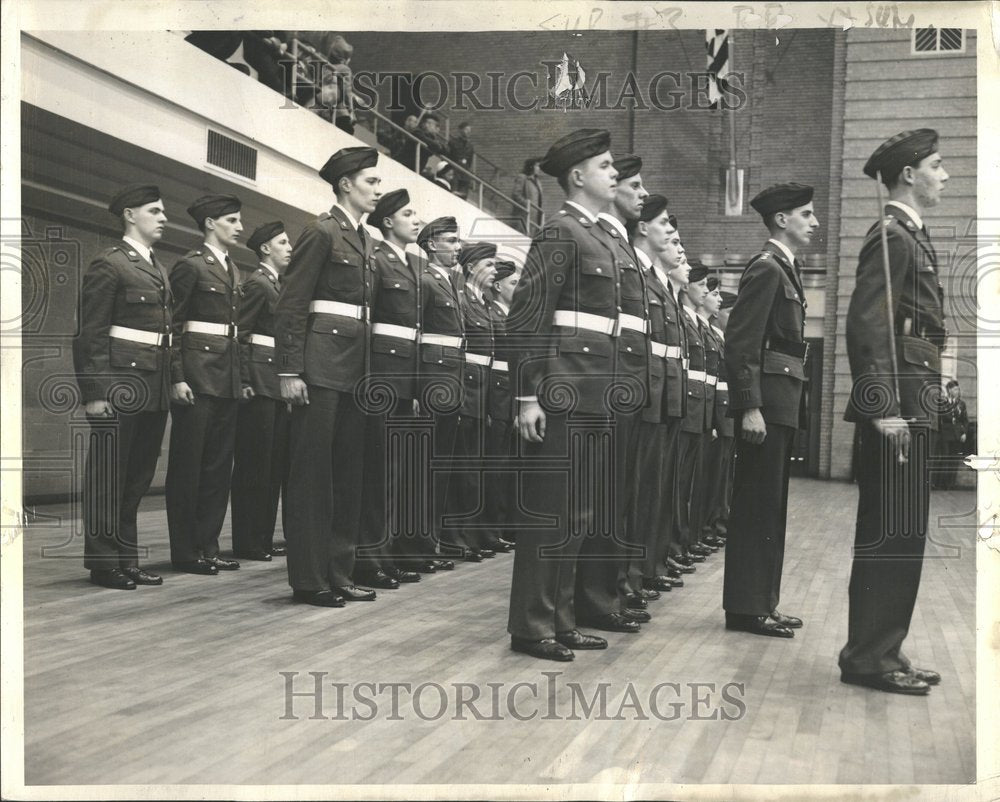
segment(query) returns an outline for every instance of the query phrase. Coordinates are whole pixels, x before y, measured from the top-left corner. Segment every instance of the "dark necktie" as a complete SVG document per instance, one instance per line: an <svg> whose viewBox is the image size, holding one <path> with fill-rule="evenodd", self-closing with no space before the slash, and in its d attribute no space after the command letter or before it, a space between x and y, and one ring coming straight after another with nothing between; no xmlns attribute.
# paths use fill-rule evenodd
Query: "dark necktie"
<svg viewBox="0 0 1000 802"><path fill-rule="evenodd" d="M367 236L364 230L364 224L359 224L357 230L360 239L363 252L367 253Z"/></svg>
<svg viewBox="0 0 1000 802"><path fill-rule="evenodd" d="M150 249L149 254L149 261L157 270L165 286L169 286L169 282L167 274L158 261L156 260L154 252Z"/></svg>

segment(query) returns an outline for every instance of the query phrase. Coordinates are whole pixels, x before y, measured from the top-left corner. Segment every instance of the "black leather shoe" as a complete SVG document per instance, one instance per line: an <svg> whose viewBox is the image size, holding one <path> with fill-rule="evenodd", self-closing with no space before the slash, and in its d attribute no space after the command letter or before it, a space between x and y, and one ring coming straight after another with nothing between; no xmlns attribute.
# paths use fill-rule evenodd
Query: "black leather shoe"
<svg viewBox="0 0 1000 802"><path fill-rule="evenodd" d="M769 616L770 620L774 622L790 629L800 628L803 626L803 622L800 618L784 615L775 610Z"/></svg>
<svg viewBox="0 0 1000 802"><path fill-rule="evenodd" d="M897 670L880 674L860 674L842 673L841 682L867 687L886 692L910 695L927 695L930 690L929 684L914 675L901 670Z"/></svg>
<svg viewBox="0 0 1000 802"><path fill-rule="evenodd" d="M234 557L251 561L272 561L272 553L265 551L251 551L249 552L234 552Z"/></svg>
<svg viewBox="0 0 1000 802"><path fill-rule="evenodd" d="M793 638L794 634L791 629L768 621L766 616L741 615L726 613L726 629L746 632L757 635L786 638Z"/></svg>
<svg viewBox="0 0 1000 802"><path fill-rule="evenodd" d="M380 589L399 589L399 581L391 577L382 569L379 569L373 573L364 575L357 580L365 584Z"/></svg>
<svg viewBox="0 0 1000 802"><path fill-rule="evenodd" d="M591 619L581 623L589 627L605 631L629 633L635 634L640 632L640 626L638 622L628 619L620 613L614 612Z"/></svg>
<svg viewBox="0 0 1000 802"><path fill-rule="evenodd" d="M201 575L217 575L219 571L215 564L203 559L186 562L175 562L172 564L175 569L182 572Z"/></svg>
<svg viewBox="0 0 1000 802"><path fill-rule="evenodd" d="M629 594L626 598L626 603L629 609L643 610L647 608L648 604L647 600L637 594Z"/></svg>
<svg viewBox="0 0 1000 802"><path fill-rule="evenodd" d="M694 544L688 550L686 556L694 563L705 562L707 554L709 554L708 550L697 550Z"/></svg>
<svg viewBox="0 0 1000 802"><path fill-rule="evenodd" d="M647 623L651 621L651 614L645 610L638 610L626 608L621 614L625 619L639 623Z"/></svg>
<svg viewBox="0 0 1000 802"><path fill-rule="evenodd" d="M443 571L450 571L455 570L455 563L453 560L445 559L435 559L431 561L436 565L436 570Z"/></svg>
<svg viewBox="0 0 1000 802"><path fill-rule="evenodd" d="M484 558L492 558L496 556L496 551L491 548L487 547L478 549L479 554Z"/></svg>
<svg viewBox="0 0 1000 802"><path fill-rule="evenodd" d="M716 535L711 535L705 538L704 538L702 542L717 549L725 547L725 540L721 538Z"/></svg>
<svg viewBox="0 0 1000 802"><path fill-rule="evenodd" d="M694 561L686 555L681 555L675 558L667 558L667 564L669 568L673 568L681 573L694 573L697 569L693 564Z"/></svg>
<svg viewBox="0 0 1000 802"><path fill-rule="evenodd" d="M657 600L661 598L661 594L659 591L646 588L642 588L638 593L639 596L648 602Z"/></svg>
<svg viewBox="0 0 1000 802"><path fill-rule="evenodd" d="M575 655L571 650L554 639L548 638L536 641L511 636L511 649L516 652L524 653L537 658L566 662L574 660Z"/></svg>
<svg viewBox="0 0 1000 802"><path fill-rule="evenodd" d="M461 557L464 561L473 562L482 562L484 558L483 553L477 549L467 549Z"/></svg>
<svg viewBox="0 0 1000 802"><path fill-rule="evenodd" d="M668 573L665 578L671 585L673 587L677 588L684 587L684 583L683 579L678 576L673 576Z"/></svg>
<svg viewBox="0 0 1000 802"><path fill-rule="evenodd" d="M287 556L287 548L282 545L275 545L268 550L272 557L283 557Z"/></svg>
<svg viewBox="0 0 1000 802"><path fill-rule="evenodd" d="M333 592L344 598L345 601L374 601L376 598L376 592L371 589L364 588L353 586L338 587L332 588Z"/></svg>
<svg viewBox="0 0 1000 802"><path fill-rule="evenodd" d="M125 576L133 581L137 585L158 586L163 584L163 580L161 576L146 571L137 566L131 566L120 569Z"/></svg>
<svg viewBox="0 0 1000 802"><path fill-rule="evenodd" d="M93 584L110 589L131 590L136 589L136 583L120 569L116 567L108 569L91 570L90 575L90 580Z"/></svg>
<svg viewBox="0 0 1000 802"><path fill-rule="evenodd" d="M666 577L673 579L680 579L684 572L679 569L668 567L666 570ZM695 569L690 569L687 573L693 573Z"/></svg>
<svg viewBox="0 0 1000 802"><path fill-rule="evenodd" d="M667 577L661 576L656 576L654 577L644 577L643 582L645 587L662 592L669 592L673 589Z"/></svg>
<svg viewBox="0 0 1000 802"><path fill-rule="evenodd" d="M590 650L595 650L606 649L608 644L605 639L600 637L581 633L577 630L572 630L567 632L557 633L556 640L561 644L569 649Z"/></svg>
<svg viewBox="0 0 1000 802"><path fill-rule="evenodd" d="M213 565L220 571L234 571L239 569L240 565L238 561L234 559L225 559L217 556L210 558L206 558L206 562L207 562Z"/></svg>
<svg viewBox="0 0 1000 802"><path fill-rule="evenodd" d="M436 573L438 569L436 560L427 560L417 565L416 570L422 573Z"/></svg>
<svg viewBox="0 0 1000 802"><path fill-rule="evenodd" d="M421 578L420 574L415 571L410 571L398 568L385 569L385 574L400 583L412 583L419 582Z"/></svg>
<svg viewBox="0 0 1000 802"><path fill-rule="evenodd" d="M706 550L711 554L716 553L719 549L718 547L710 543L703 539L697 545Z"/></svg>
<svg viewBox="0 0 1000 802"><path fill-rule="evenodd" d="M496 543L491 545L491 548L498 552L508 553L514 551L514 545L513 543L502 538L499 538Z"/></svg>
<svg viewBox="0 0 1000 802"><path fill-rule="evenodd" d="M336 608L345 606L345 600L331 590L311 591L293 590L293 602L300 603L316 606Z"/></svg>
<svg viewBox="0 0 1000 802"><path fill-rule="evenodd" d="M911 666L908 673L913 676L931 686L940 684L941 680L940 674L932 670L922 669Z"/></svg>

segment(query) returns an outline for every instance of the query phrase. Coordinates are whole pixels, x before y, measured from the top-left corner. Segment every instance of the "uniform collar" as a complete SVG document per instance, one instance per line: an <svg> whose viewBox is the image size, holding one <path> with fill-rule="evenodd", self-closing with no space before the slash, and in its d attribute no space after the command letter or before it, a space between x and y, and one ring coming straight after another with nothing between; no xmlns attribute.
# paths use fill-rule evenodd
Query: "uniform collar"
<svg viewBox="0 0 1000 802"><path fill-rule="evenodd" d="M355 230L359 229L359 223L349 211L343 206L339 202L335 202L331 210L338 208Z"/></svg>
<svg viewBox="0 0 1000 802"><path fill-rule="evenodd" d="M683 309L687 314L692 321L697 325L699 321L699 317L697 313L686 304L681 304Z"/></svg>
<svg viewBox="0 0 1000 802"><path fill-rule="evenodd" d="M787 260L790 266L795 266L795 256L785 244L773 238L769 238L768 242L776 246L780 252Z"/></svg>
<svg viewBox="0 0 1000 802"><path fill-rule="evenodd" d="M383 241L398 257L404 264L407 260L405 250L401 249L396 245L387 239L383 240Z"/></svg>
<svg viewBox="0 0 1000 802"><path fill-rule="evenodd" d="M205 242L204 246L215 255L221 265L228 268L228 254Z"/></svg>
<svg viewBox="0 0 1000 802"><path fill-rule="evenodd" d="M509 315L510 307L501 299L498 298L493 301L501 310L505 316Z"/></svg>
<svg viewBox="0 0 1000 802"><path fill-rule="evenodd" d="M923 222L921 216L910 206L900 201L894 200L890 200L885 204L888 206L896 206L908 215L919 230L923 228Z"/></svg>
<svg viewBox="0 0 1000 802"><path fill-rule="evenodd" d="M449 270L432 262L428 261L428 267L432 269L436 272L443 278L451 284L451 275Z"/></svg>
<svg viewBox="0 0 1000 802"><path fill-rule="evenodd" d="M484 297L481 291L472 284L466 281L465 286L465 290L474 298L480 303L485 305Z"/></svg>
<svg viewBox="0 0 1000 802"><path fill-rule="evenodd" d="M578 203L570 200L566 200L565 203L575 209L592 223L597 223L597 217Z"/></svg>
<svg viewBox="0 0 1000 802"><path fill-rule="evenodd" d="M263 262L260 262L260 267L272 275L275 281L278 281L280 277L278 272L271 266Z"/></svg>
<svg viewBox="0 0 1000 802"><path fill-rule="evenodd" d="M139 255L143 257L148 262L152 263L151 254L151 250L150 248L127 236L123 236L122 239L131 247L137 251Z"/></svg>
<svg viewBox="0 0 1000 802"><path fill-rule="evenodd" d="M625 242L629 241L628 233L620 220L614 216L605 212L598 213L598 218L604 220L613 226L621 236Z"/></svg>
<svg viewBox="0 0 1000 802"><path fill-rule="evenodd" d="M651 258L642 248L636 247L635 250L637 257L642 264L647 270L653 266L653 262Z"/></svg>

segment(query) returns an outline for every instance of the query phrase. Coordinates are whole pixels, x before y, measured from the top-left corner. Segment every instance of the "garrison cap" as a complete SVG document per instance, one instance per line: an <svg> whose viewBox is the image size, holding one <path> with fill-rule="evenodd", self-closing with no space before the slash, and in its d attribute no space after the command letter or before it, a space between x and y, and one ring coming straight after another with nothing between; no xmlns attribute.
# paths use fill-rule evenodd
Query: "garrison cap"
<svg viewBox="0 0 1000 802"><path fill-rule="evenodd" d="M812 201L814 190L812 186L792 182L773 185L761 191L750 201L750 205L763 217L781 211L785 211L805 205Z"/></svg>
<svg viewBox="0 0 1000 802"><path fill-rule="evenodd" d="M108 210L116 216L121 215L125 208L137 208L156 201L160 199L160 190L156 185L148 184L134 184L119 189L109 202Z"/></svg>
<svg viewBox="0 0 1000 802"><path fill-rule="evenodd" d="M720 305L720 309L728 309L734 306L737 298L737 294L725 290L721 291L722 301Z"/></svg>
<svg viewBox="0 0 1000 802"><path fill-rule="evenodd" d="M494 282L505 279L517 272L517 266L513 261L507 260L497 260L496 265L496 273L494 278Z"/></svg>
<svg viewBox="0 0 1000 802"><path fill-rule="evenodd" d="M880 171L884 180L894 180L905 167L915 164L938 150L938 133L933 129L926 128L901 132L882 143L870 156L863 169L864 173L874 179Z"/></svg>
<svg viewBox="0 0 1000 802"><path fill-rule="evenodd" d="M639 219L643 222L648 222L660 216L667 208L668 200L665 196L658 194L651 194L645 199Z"/></svg>
<svg viewBox="0 0 1000 802"><path fill-rule="evenodd" d="M688 264L690 268L688 276L688 283L696 283L706 279L709 275L709 270L706 266L699 262L689 260Z"/></svg>
<svg viewBox="0 0 1000 802"><path fill-rule="evenodd" d="M497 246L495 243L484 241L464 243L459 255L459 263L463 266L469 266L481 260L495 257L497 252Z"/></svg>
<svg viewBox="0 0 1000 802"><path fill-rule="evenodd" d="M239 198L233 195L212 194L203 196L194 201L187 209L188 213L200 227L206 218L216 218L241 211L241 202Z"/></svg>
<svg viewBox="0 0 1000 802"><path fill-rule="evenodd" d="M547 174L557 178L563 175L573 166L587 159L609 150L611 141L610 132L600 129L579 129L562 137L552 144L541 162L541 169Z"/></svg>
<svg viewBox="0 0 1000 802"><path fill-rule="evenodd" d="M417 239L417 244L422 248L424 248L428 240L442 234L458 232L458 225L456 219L450 216L446 216L437 218L426 224L419 233Z"/></svg>
<svg viewBox="0 0 1000 802"><path fill-rule="evenodd" d="M320 177L334 187L340 178L350 173L376 165L378 158L378 152L375 148L364 146L342 148L332 155L319 172Z"/></svg>
<svg viewBox="0 0 1000 802"><path fill-rule="evenodd" d="M255 229L247 241L247 245L250 249L259 254L260 247L285 231L285 224L281 221L274 221L263 224Z"/></svg>
<svg viewBox="0 0 1000 802"><path fill-rule="evenodd" d="M714 275L710 275L707 280L706 285L709 291L713 291L719 287L720 283L719 278Z"/></svg>
<svg viewBox="0 0 1000 802"><path fill-rule="evenodd" d="M634 155L627 155L615 160L613 164L618 173L617 180L626 180L635 176L642 170L642 159Z"/></svg>
<svg viewBox="0 0 1000 802"><path fill-rule="evenodd" d="M378 228L383 219L391 216L410 203L410 197L406 188L401 188L388 193L382 196L377 203L374 209L368 216L368 220L370 224Z"/></svg>
<svg viewBox="0 0 1000 802"><path fill-rule="evenodd" d="M676 215L672 213L668 215L668 222L672 228L677 229L678 225L678 220Z"/></svg>

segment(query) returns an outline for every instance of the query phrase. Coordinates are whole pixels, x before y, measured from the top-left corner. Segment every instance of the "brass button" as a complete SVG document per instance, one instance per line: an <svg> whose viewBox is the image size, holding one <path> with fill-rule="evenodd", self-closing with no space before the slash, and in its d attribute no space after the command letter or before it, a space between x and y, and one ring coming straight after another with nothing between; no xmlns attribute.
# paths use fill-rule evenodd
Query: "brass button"
<svg viewBox="0 0 1000 802"><path fill-rule="evenodd" d="M140 296L140 301L145 301L145 296Z"/></svg>
<svg viewBox="0 0 1000 802"><path fill-rule="evenodd" d="M208 346L204 346L204 350L209 351L210 349L210 347Z"/></svg>
<svg viewBox="0 0 1000 802"><path fill-rule="evenodd" d="M784 372L788 373L790 369L787 366L783 368Z"/></svg>
<svg viewBox="0 0 1000 802"><path fill-rule="evenodd" d="M132 362L130 363L131 367L136 367L136 363L134 362Z"/></svg>
<svg viewBox="0 0 1000 802"><path fill-rule="evenodd" d="M396 350L394 349L390 349L390 354L395 354L396 352Z"/></svg>
<svg viewBox="0 0 1000 802"><path fill-rule="evenodd" d="M333 328L332 333L337 334L338 332L338 330Z"/></svg>
<svg viewBox="0 0 1000 802"><path fill-rule="evenodd" d="M589 353L589 347L585 346L584 346L582 350Z"/></svg>

